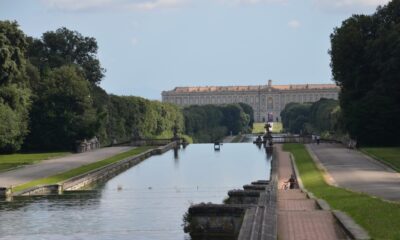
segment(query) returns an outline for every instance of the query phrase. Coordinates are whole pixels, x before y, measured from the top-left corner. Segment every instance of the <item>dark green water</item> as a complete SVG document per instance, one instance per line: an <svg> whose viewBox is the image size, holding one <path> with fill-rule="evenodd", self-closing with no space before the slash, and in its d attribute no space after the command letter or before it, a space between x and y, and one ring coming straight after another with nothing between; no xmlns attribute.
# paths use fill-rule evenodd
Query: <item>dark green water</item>
<svg viewBox="0 0 400 240"><path fill-rule="evenodd" d="M224 144L220 152L215 152L211 144L193 144L174 153L172 150L160 156L154 156L110 180L92 191L71 193L61 196L17 199L12 202L0 202L0 239L16 240L21 239L62 239L137 239L141 240L160 239L190 239L183 231L181 226L183 215L191 203L208 202L221 203L231 189L240 188L254 180L269 179L270 161L267 157L264 150L250 143Z"/></svg>

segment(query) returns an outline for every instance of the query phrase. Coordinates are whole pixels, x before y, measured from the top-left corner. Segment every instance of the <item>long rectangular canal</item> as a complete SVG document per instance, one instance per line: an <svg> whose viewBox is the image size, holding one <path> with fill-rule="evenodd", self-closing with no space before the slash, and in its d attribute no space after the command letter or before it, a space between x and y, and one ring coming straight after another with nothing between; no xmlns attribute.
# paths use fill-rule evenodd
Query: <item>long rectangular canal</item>
<svg viewBox="0 0 400 240"><path fill-rule="evenodd" d="M227 191L238 188L255 180L269 179L270 167L270 160L264 150L250 143L224 144L220 151L213 151L213 145L207 144L193 144L177 151L172 150L160 156L154 156L135 166L105 183L88 192L81 191L66 194L62 196L38 197L16 199L11 202L0 201L0 239L16 240L21 239L103 239L138 239L143 240L152 239L191 239L182 230L182 217L192 203L208 202L221 203L227 195Z"/></svg>

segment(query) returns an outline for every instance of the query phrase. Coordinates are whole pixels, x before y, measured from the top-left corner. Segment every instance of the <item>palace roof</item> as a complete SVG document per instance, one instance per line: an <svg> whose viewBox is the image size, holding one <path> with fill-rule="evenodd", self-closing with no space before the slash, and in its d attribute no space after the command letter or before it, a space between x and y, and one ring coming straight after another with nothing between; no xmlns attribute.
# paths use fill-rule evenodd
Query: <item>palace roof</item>
<svg viewBox="0 0 400 240"><path fill-rule="evenodd" d="M260 85L258 86L214 86L192 87L177 87L171 91L167 92L185 93L196 92L224 92L231 91L229 92L236 91L255 91L269 89L268 85ZM314 90L335 89L339 88L334 84L292 84L290 85L271 85L271 89L282 90Z"/></svg>

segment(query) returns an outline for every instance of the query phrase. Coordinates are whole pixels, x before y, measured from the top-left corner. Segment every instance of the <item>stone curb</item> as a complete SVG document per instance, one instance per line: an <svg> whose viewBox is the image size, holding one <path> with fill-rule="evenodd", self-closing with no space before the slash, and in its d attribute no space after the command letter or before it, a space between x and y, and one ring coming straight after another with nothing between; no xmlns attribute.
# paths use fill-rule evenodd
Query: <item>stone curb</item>
<svg viewBox="0 0 400 240"><path fill-rule="evenodd" d="M329 204L325 200L321 199L315 197L314 194L305 189L301 179L299 173L295 160L294 156L290 152L290 157L294 171L295 172L297 181L301 190L306 193L308 197L315 200L320 208L320 209L330 211L334 217L347 234L351 239L362 240L367 240L371 239L367 232L359 225L349 216L345 213L337 210L332 210ZM314 158L313 159L315 162Z"/></svg>
<svg viewBox="0 0 400 240"><path fill-rule="evenodd" d="M130 161L136 160L142 161L147 158L154 155L158 155L163 153L171 149L171 148L177 142L171 142L169 144L152 149L147 150L137 155L127 157L116 162L108 164L99 168L91 170L90 171L70 178L66 180L60 182L56 184L42 185L35 186L18 192L11 192L11 196L19 196L34 195L34 192L47 192L39 195L48 195L47 191L53 193L55 192L53 189L56 185L60 187L63 192L64 185L69 182L74 181L78 181L94 174L99 173L113 167L117 166L122 165Z"/></svg>
<svg viewBox="0 0 400 240"><path fill-rule="evenodd" d="M310 148L308 144L305 144L306 149L309 154L313 160L316 165L318 169L322 171L323 175L324 178L327 183L332 186L338 187L338 185L335 181L333 177L329 174L328 170L323 165L319 159Z"/></svg>

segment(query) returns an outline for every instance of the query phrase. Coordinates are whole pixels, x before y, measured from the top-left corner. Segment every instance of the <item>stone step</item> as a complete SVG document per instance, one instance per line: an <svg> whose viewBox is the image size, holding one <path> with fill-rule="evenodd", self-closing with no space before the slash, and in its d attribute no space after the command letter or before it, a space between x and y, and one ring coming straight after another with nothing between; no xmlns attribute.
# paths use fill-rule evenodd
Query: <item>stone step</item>
<svg viewBox="0 0 400 240"><path fill-rule="evenodd" d="M317 210L313 211L283 211L279 210L278 213L278 239L283 240L320 240L322 239L327 240L346 239L346 236L337 224L332 214L328 211Z"/></svg>
<svg viewBox="0 0 400 240"><path fill-rule="evenodd" d="M298 199L292 200L294 199L290 199L288 200L279 200L278 203L278 209L281 210L303 211L310 210L318 210L315 200L309 199Z"/></svg>
<svg viewBox="0 0 400 240"><path fill-rule="evenodd" d="M306 194L301 191L302 190L296 189L291 189L287 190L278 190L278 200L296 199L307 199L307 198Z"/></svg>

